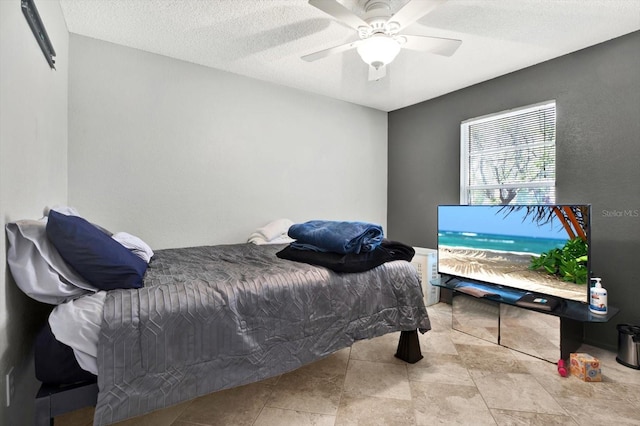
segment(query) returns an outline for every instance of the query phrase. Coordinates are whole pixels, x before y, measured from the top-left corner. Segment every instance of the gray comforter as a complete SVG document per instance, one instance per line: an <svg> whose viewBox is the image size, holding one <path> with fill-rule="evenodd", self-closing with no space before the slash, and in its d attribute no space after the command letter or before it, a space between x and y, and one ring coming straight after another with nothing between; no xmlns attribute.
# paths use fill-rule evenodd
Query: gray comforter
<svg viewBox="0 0 640 426"><path fill-rule="evenodd" d="M371 338L399 330L429 330L430 326L417 273L407 261L393 261L363 273L341 274L320 267L279 259L274 254L284 246L259 246L250 244L158 250L147 269L143 289L110 291L106 297L98 354L98 380L99 392L94 425L108 424L165 407L215 391L257 381L289 371L349 346L356 340Z"/></svg>

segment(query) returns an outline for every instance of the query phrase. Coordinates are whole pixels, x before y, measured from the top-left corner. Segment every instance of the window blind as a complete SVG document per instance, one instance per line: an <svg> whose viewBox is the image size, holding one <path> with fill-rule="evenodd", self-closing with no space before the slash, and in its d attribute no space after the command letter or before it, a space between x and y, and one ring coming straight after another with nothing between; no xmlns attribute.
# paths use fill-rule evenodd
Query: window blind
<svg viewBox="0 0 640 426"><path fill-rule="evenodd" d="M468 204L514 204L555 203L555 175L556 165L555 152L556 114L555 101L490 116L466 121L462 125L461 156L461 202Z"/></svg>

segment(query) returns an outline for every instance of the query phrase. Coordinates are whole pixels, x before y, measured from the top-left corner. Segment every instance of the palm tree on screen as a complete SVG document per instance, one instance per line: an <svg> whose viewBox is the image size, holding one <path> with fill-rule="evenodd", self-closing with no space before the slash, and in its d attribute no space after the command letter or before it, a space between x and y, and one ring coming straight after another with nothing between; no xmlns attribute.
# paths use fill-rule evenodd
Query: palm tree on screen
<svg viewBox="0 0 640 426"><path fill-rule="evenodd" d="M545 271L549 274L559 276L565 281L581 284L587 284L588 272L587 266L588 260L588 238L589 210L588 206L570 205L561 206L551 205L505 205L498 210L506 216L516 211L525 210L523 221L529 218L540 226L550 223L555 219L559 220L569 238L563 248L555 248L536 257L532 257L530 268L536 270L540 269Z"/></svg>

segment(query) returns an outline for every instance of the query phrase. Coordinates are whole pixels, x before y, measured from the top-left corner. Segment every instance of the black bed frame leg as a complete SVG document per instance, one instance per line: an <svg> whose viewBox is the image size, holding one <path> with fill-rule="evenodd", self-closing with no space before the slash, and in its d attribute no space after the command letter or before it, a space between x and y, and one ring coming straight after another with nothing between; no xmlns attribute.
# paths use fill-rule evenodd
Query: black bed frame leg
<svg viewBox="0 0 640 426"><path fill-rule="evenodd" d="M46 394L38 394L35 402L34 425L37 426L54 426L54 420L51 414L51 399L50 395Z"/></svg>
<svg viewBox="0 0 640 426"><path fill-rule="evenodd" d="M34 426L54 426L54 417L66 413L82 408L96 405L98 392L98 388L96 379L87 381L75 383L71 385L63 386L49 385L43 384L37 394L35 402Z"/></svg>
<svg viewBox="0 0 640 426"><path fill-rule="evenodd" d="M400 337L397 350L395 357L412 364L417 362L423 358L421 353L417 329L409 331L402 331Z"/></svg>

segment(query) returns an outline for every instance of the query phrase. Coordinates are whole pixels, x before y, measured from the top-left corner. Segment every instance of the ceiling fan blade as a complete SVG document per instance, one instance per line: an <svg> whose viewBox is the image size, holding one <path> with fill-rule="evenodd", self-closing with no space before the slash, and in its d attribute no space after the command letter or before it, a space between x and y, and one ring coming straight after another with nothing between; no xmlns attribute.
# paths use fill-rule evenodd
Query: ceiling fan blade
<svg viewBox="0 0 640 426"><path fill-rule="evenodd" d="M446 2L446 0L411 0L388 20L388 22L396 22L399 26L398 31L410 25L430 12L437 7Z"/></svg>
<svg viewBox="0 0 640 426"><path fill-rule="evenodd" d="M357 30L358 28L363 26L367 27L370 25L351 11L336 1L334 0L309 0L309 4L330 15L345 24Z"/></svg>
<svg viewBox="0 0 640 426"><path fill-rule="evenodd" d="M386 76L386 65L383 65L377 68L371 65L369 66L368 79L370 81L376 81Z"/></svg>
<svg viewBox="0 0 640 426"><path fill-rule="evenodd" d="M300 58L308 62L312 62L324 58L333 54L341 53L355 48L365 40L356 40L356 41L326 49L303 56Z"/></svg>
<svg viewBox="0 0 640 426"><path fill-rule="evenodd" d="M462 43L462 40L434 37L410 35L402 35L407 41L401 47L413 50L427 52L444 56L452 56Z"/></svg>

